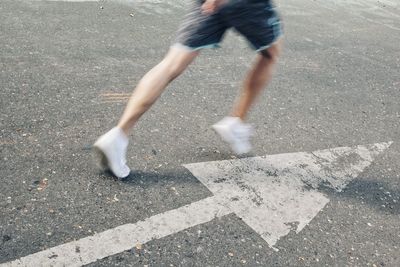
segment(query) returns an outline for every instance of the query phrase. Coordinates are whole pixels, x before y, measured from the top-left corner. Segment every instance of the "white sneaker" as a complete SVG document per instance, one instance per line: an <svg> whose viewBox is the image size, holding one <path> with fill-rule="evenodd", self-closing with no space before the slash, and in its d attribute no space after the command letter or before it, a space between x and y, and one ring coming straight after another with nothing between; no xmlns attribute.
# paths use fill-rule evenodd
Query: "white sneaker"
<svg viewBox="0 0 400 267"><path fill-rule="evenodd" d="M125 178L129 175L130 171L129 167L126 164L126 152L128 145L128 139L124 132L119 128L115 127L102 136L97 140L93 146L93 148L99 167L104 170L109 169L116 177L121 178Z"/></svg>
<svg viewBox="0 0 400 267"><path fill-rule="evenodd" d="M225 117L225 118L213 125L212 127L221 137L224 141L229 143L233 151L238 155L247 153L251 151L252 147L250 142L250 138L253 131L251 126L247 124L243 123L243 121L238 117Z"/></svg>

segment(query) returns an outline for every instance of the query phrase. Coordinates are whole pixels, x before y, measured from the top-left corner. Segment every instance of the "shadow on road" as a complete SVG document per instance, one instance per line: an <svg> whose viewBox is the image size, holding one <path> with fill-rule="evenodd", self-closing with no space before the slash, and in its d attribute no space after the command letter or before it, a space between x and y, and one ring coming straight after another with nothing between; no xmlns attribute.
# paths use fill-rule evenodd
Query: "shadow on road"
<svg viewBox="0 0 400 267"><path fill-rule="evenodd" d="M333 196L336 198L351 199L355 199L362 203L370 206L375 209L379 212L393 214L400 214L400 191L396 189L390 187L387 182L374 180L368 180L359 178L355 178L342 192L337 192L329 188L320 188L319 190L326 194L328 197ZM387 179L390 180L395 180L393 179Z"/></svg>

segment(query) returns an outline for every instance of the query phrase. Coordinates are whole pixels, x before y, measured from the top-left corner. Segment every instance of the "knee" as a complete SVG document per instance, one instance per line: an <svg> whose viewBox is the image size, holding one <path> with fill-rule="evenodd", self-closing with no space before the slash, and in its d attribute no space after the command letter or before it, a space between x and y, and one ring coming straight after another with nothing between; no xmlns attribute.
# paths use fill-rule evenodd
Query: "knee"
<svg viewBox="0 0 400 267"><path fill-rule="evenodd" d="M269 64L276 64L278 61L280 54L280 52L276 50L272 49L267 49L263 51L262 50L261 54L264 60Z"/></svg>
<svg viewBox="0 0 400 267"><path fill-rule="evenodd" d="M165 59L161 62L160 67L161 67L163 72L168 78L171 81L178 77L184 70L185 68L186 67L176 61L168 59Z"/></svg>
<svg viewBox="0 0 400 267"><path fill-rule="evenodd" d="M270 51L270 56L269 60L274 64L276 64L278 61L280 54L280 52L278 51L272 51L271 53Z"/></svg>
<svg viewBox="0 0 400 267"><path fill-rule="evenodd" d="M273 64L277 63L278 60L281 53L282 46L280 41L276 43L275 43L268 48L264 50L260 51L260 53L263 58L264 59L270 63L274 63Z"/></svg>
<svg viewBox="0 0 400 267"><path fill-rule="evenodd" d="M168 66L168 70L170 75L171 80L175 79L176 78L180 75L182 74L186 67L186 65L181 64L174 62L176 63L173 63Z"/></svg>
<svg viewBox="0 0 400 267"><path fill-rule="evenodd" d="M161 64L163 71L163 73L167 74L171 81L177 77L182 73L198 54L200 52L196 51L189 51L183 50L179 48L172 47L162 61Z"/></svg>

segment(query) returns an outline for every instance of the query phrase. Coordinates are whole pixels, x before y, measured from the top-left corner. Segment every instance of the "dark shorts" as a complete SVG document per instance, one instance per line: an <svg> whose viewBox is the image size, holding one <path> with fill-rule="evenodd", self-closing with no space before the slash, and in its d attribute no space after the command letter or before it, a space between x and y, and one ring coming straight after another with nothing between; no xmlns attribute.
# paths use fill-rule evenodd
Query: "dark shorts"
<svg viewBox="0 0 400 267"><path fill-rule="evenodd" d="M228 29L233 28L247 39L255 50L260 51L266 49L282 35L282 30L280 18L273 4L268 0L228 0L229 2L221 7L217 12L210 15L202 14L201 6L204 1L198 0L194 0L191 10L186 16L177 34L176 43L191 50L196 50L208 47L217 47L222 39L224 34Z"/></svg>

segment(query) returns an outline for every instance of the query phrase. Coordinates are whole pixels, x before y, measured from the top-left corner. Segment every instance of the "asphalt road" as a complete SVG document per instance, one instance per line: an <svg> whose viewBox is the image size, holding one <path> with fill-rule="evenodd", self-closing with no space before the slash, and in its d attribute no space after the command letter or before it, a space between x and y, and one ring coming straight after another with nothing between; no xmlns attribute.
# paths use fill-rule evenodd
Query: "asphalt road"
<svg viewBox="0 0 400 267"><path fill-rule="evenodd" d="M124 108L128 95L144 73L161 59L173 41L175 32L185 12L185 1L109 1L83 2L2 0L0 6L0 75L1 79L0 120L0 264L125 224L130 223L210 197L211 193L182 164L235 158L226 145L215 136L210 126L228 113L242 80L255 55L246 42L234 32L228 32L221 49L204 51L192 66L172 84L153 108L144 116L131 136L127 162L134 171L132 176L125 181L116 181L109 175L97 171L92 163L90 147L97 137L115 124ZM249 120L256 127L253 156L324 149L328 148L393 141L392 145L341 192L327 190L330 201L300 233L293 231L278 241L274 250L255 232L233 213L228 215L94 262L92 266L400 266L400 6L395 0L375 1L327 1L283 0L278 2L285 26L285 48L273 81L252 112Z"/></svg>

